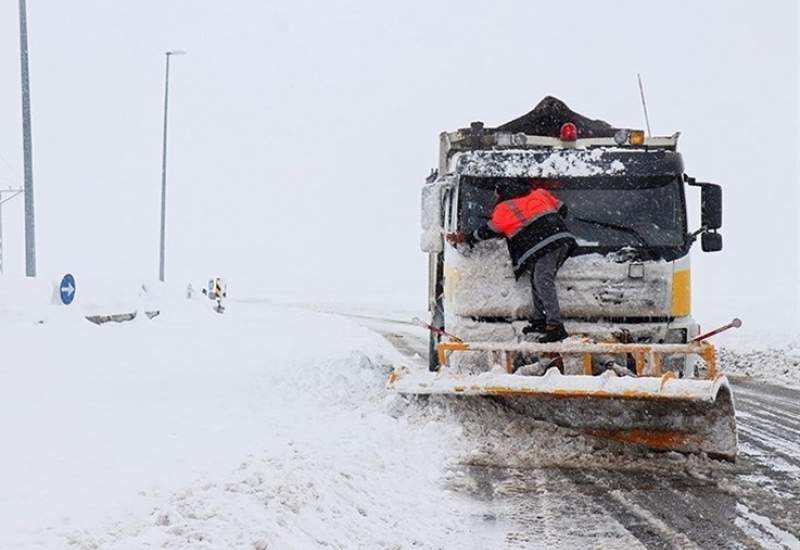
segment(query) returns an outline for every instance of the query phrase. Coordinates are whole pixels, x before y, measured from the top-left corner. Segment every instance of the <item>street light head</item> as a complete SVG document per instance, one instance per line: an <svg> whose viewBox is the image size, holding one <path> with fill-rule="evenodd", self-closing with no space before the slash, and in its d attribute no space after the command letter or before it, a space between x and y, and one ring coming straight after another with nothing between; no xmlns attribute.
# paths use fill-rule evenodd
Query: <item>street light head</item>
<svg viewBox="0 0 800 550"><path fill-rule="evenodd" d="M181 50L175 50L171 51L167 51L166 54L167 56L174 55L184 55L188 52Z"/></svg>

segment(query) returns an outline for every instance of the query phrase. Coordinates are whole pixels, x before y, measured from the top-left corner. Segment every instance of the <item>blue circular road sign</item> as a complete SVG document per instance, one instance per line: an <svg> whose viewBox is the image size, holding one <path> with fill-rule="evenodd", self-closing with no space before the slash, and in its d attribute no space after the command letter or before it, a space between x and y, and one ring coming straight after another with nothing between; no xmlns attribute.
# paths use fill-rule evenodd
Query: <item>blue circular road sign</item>
<svg viewBox="0 0 800 550"><path fill-rule="evenodd" d="M74 299L76 289L75 280L72 274L66 274L62 279L59 287L60 293L60 297L63 304L67 305L71 304Z"/></svg>

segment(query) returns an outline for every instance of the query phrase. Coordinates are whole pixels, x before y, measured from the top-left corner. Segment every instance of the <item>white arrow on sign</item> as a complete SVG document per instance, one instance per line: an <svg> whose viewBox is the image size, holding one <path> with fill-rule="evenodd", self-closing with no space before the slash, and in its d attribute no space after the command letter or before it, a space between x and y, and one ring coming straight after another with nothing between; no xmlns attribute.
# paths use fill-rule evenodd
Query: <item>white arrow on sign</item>
<svg viewBox="0 0 800 550"><path fill-rule="evenodd" d="M75 291L75 287L71 284L67 284L67 286L63 286L61 287L61 291L66 293L67 295L71 296Z"/></svg>

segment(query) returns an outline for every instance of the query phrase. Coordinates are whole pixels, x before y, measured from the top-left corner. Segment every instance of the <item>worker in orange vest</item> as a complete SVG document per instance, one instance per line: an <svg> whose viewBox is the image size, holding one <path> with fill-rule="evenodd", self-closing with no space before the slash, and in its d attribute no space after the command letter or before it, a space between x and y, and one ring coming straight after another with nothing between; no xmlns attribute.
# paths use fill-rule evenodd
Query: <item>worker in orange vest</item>
<svg viewBox="0 0 800 550"><path fill-rule="evenodd" d="M537 186L535 179L533 187L518 188L511 184L498 184L495 188L496 203L489 222L468 234L460 232L447 234L447 240L455 245L465 243L471 246L481 240L504 237L512 260L514 272L517 279L527 271L530 275L532 288L534 312L529 325L523 328L523 333L527 334L532 332L543 333L538 342L559 342L568 336L561 319L560 310L555 283L555 278L558 270L576 245L575 238L565 226L566 206L550 192Z"/></svg>

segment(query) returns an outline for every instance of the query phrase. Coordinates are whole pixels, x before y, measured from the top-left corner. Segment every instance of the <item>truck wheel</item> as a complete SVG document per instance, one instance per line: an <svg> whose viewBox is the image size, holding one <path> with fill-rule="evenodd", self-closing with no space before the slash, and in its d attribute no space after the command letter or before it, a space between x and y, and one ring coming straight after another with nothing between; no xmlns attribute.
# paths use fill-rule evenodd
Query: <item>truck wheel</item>
<svg viewBox="0 0 800 550"><path fill-rule="evenodd" d="M440 336L436 335L431 332L429 338L429 371L433 372L437 372L440 366L438 360L437 349L437 345L440 340Z"/></svg>

